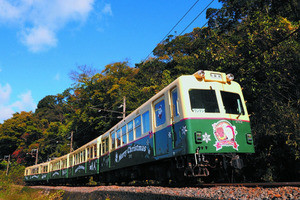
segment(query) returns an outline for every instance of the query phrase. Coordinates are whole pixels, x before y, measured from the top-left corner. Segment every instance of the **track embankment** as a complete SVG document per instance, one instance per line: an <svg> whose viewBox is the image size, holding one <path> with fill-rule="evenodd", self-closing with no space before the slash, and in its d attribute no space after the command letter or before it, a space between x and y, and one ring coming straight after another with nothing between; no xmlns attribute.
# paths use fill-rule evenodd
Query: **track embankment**
<svg viewBox="0 0 300 200"><path fill-rule="evenodd" d="M131 200L135 199L152 200L181 200L204 199L300 199L300 186L281 186L263 187L257 186L253 187L237 186L223 186L201 187L171 187L149 186L105 186L83 187L52 186L51 186L32 186L32 188L42 189L46 192L52 190L64 190L63 199L82 200L97 200L101 199L108 200Z"/></svg>

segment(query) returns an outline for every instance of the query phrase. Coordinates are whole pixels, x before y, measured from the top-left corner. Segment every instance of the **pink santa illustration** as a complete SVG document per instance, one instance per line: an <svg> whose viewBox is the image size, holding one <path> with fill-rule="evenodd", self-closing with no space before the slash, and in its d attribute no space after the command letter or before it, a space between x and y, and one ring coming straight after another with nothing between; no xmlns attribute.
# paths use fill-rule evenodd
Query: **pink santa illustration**
<svg viewBox="0 0 300 200"><path fill-rule="evenodd" d="M217 148L215 149L218 150L222 149L223 146L231 146L236 150L238 150L238 146L239 146L235 140L237 134L236 127L231 125L228 121L224 120L219 121L219 122L212 124L214 133L216 139L216 143L213 145Z"/></svg>

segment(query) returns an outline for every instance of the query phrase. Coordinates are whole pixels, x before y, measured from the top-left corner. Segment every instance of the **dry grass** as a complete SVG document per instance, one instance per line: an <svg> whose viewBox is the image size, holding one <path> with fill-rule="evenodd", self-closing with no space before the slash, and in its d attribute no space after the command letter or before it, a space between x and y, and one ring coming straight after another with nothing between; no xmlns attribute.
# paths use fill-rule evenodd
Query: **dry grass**
<svg viewBox="0 0 300 200"><path fill-rule="evenodd" d="M0 200L61 200L64 192L60 190L52 191L33 189L26 186L16 185L12 183L6 182L2 182L0 185Z"/></svg>

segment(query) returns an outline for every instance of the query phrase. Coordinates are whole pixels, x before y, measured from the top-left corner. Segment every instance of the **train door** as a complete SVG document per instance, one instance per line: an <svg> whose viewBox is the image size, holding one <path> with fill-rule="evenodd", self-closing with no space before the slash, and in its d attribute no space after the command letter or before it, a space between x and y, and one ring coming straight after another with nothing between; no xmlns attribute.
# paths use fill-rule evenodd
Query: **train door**
<svg viewBox="0 0 300 200"><path fill-rule="evenodd" d="M171 89L170 92L170 103L171 107L170 111L171 117L171 124L172 142L172 146L174 149L179 148L182 146L182 135L179 128L180 124L179 125L180 119L179 103L179 99L178 90L176 86L175 88Z"/></svg>
<svg viewBox="0 0 300 200"><path fill-rule="evenodd" d="M157 156L163 155L169 153L169 149L172 145L168 138L171 138L171 131L169 131L167 126L170 125L166 122L170 120L167 120L169 116L167 112L167 110L166 101L164 96L162 96L153 102L154 114L154 127L155 137L154 135L155 141L155 152Z"/></svg>

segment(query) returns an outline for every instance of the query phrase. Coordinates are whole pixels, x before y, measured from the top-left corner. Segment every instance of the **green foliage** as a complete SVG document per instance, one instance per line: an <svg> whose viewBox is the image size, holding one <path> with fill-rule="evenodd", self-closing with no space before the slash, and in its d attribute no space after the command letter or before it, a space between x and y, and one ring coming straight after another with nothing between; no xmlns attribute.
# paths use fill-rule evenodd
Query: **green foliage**
<svg viewBox="0 0 300 200"><path fill-rule="evenodd" d="M101 72L86 66L79 66L78 71L71 72L70 76L74 83L73 87L66 90L61 94L47 96L40 101L34 114L30 112L15 113L13 117L0 124L0 157L11 154L19 163L34 164L35 158L31 151L39 147L39 162L45 161L53 157L58 157L69 152L70 136L74 131L74 149L75 149L104 133L120 120L122 112L123 97L126 97L126 115L131 112L182 74L192 74L200 69L219 71L235 74L236 80L242 85L250 116L257 154L246 157L248 165L247 178L254 181L275 181L296 180L299 175L299 162L300 156L299 149L300 127L299 121L300 101L300 89L299 76L300 72L299 19L299 3L295 0L288 1L254 0L222 0L223 7L219 9L207 9L208 27L202 28L196 28L190 33L176 37L170 36L155 48L153 57L132 67L126 62L118 62L110 64Z"/></svg>

